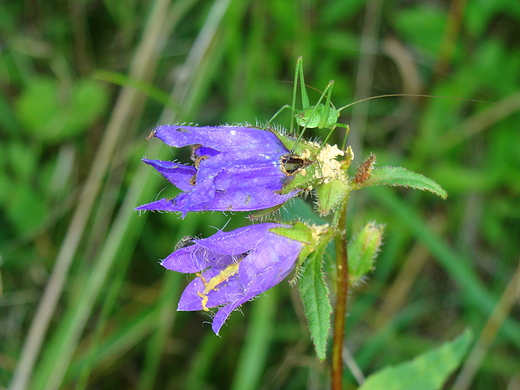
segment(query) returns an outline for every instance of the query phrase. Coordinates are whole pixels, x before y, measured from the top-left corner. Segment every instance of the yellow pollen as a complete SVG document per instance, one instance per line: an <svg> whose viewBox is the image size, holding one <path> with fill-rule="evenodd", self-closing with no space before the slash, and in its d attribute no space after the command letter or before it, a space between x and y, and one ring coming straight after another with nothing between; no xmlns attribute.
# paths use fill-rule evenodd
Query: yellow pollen
<svg viewBox="0 0 520 390"><path fill-rule="evenodd" d="M207 305L208 299L208 294L212 291L218 291L218 286L223 283L227 281L230 277L238 273L239 264L241 259L240 260L229 265L217 275L213 277L208 281L203 277L201 273L197 273L196 276L200 278L204 285L204 290L201 292L197 292L201 300L203 310L208 311Z"/></svg>
<svg viewBox="0 0 520 390"><path fill-rule="evenodd" d="M344 173L342 171L341 167L341 163L334 158L344 155L344 152L337 147L337 145L325 145L320 151L317 157L318 162L320 163L321 169L321 177L324 181L326 183L335 179L338 179L342 177Z"/></svg>

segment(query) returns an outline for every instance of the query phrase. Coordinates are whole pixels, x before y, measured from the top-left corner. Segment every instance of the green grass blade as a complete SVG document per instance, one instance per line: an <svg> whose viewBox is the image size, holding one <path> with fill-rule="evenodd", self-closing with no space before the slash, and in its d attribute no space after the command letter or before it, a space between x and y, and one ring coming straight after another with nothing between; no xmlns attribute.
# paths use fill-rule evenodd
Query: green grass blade
<svg viewBox="0 0 520 390"><path fill-rule="evenodd" d="M498 298L488 291L480 281L471 263L464 255L457 253L444 242L436 235L430 231L423 220L418 214L416 209L405 200L400 198L388 188L379 188L370 190L370 194L380 203L384 205L404 223L406 224L413 233L434 255L437 261L448 273L453 278L455 283L460 287L465 297L474 307L479 309L487 318L490 315L496 305ZM511 319L504 321L503 331L511 341L518 347L520 347L520 323Z"/></svg>
<svg viewBox="0 0 520 390"><path fill-rule="evenodd" d="M268 351L272 341L276 322L274 316L278 300L278 287L276 286L266 292L265 296L262 296L253 303L253 309L249 316L249 326L245 341L241 351L231 389L234 390L253 390L259 388L259 381L263 370L266 364Z"/></svg>
<svg viewBox="0 0 520 390"><path fill-rule="evenodd" d="M115 72L104 70L98 70L93 73L92 77L95 79L115 84L121 86L129 86L134 87L150 98L165 106L169 106L171 103L169 94L156 87L149 83L134 79L127 75ZM179 108L177 104L170 108L177 110Z"/></svg>

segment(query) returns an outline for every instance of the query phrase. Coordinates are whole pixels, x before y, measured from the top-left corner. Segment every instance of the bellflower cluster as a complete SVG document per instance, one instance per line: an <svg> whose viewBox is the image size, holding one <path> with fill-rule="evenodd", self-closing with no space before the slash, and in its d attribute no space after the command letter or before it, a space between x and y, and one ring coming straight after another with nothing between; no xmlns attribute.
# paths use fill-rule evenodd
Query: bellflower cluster
<svg viewBox="0 0 520 390"><path fill-rule="evenodd" d="M191 156L194 166L185 165L170 161L153 160L143 159L144 162L152 166L169 181L183 192L172 199L163 199L137 207L136 210L155 210L175 212L181 212L183 217L190 211L251 211L265 209L280 205L298 193L298 188L284 194L280 193L288 177L280 168L283 158L289 151L273 132L253 128L234 126L211 127L175 126L158 126L149 136L158 138L168 145L179 148L186 146L191 146Z"/></svg>
<svg viewBox="0 0 520 390"><path fill-rule="evenodd" d="M177 125L173 126L160 126L151 133L149 138L156 137L168 145L179 148L190 146L193 166L170 161L142 159L183 192L172 199L163 199L137 207L136 210L154 210L180 212L183 217L189 212L200 211L251 211L268 209L282 204L299 193L305 186L287 187L302 170L313 164L310 160L298 157L281 140L287 141L287 137L268 130L237 126L199 127ZM175 251L161 262L165 268L184 273L196 273L195 277L182 294L178 307L180 311L208 310L212 308L218 308L212 327L217 334L232 311L282 281L295 266L303 250L313 240L302 240L285 233L274 233L272 229L291 227L275 223L262 223L227 232L219 231L209 238L181 240Z"/></svg>

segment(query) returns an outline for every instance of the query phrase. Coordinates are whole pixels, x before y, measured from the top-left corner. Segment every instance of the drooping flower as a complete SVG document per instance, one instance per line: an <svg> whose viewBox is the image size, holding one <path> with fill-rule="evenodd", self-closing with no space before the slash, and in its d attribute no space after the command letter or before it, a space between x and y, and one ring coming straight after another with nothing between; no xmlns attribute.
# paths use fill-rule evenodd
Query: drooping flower
<svg viewBox="0 0 520 390"><path fill-rule="evenodd" d="M194 162L194 166L167 161L142 159L146 163L151 165L168 180L183 192L172 199L163 199L137 207L138 210L180 211L184 217L189 211L249 211L267 209L281 204L297 194L300 189L294 189L284 194L280 193L285 183L290 179L288 174L283 171L283 156L290 155L289 151L272 132L253 128L234 126L207 127L175 126L158 126L151 134L167 144L178 148L190 145L192 152L191 158Z"/></svg>
<svg viewBox="0 0 520 390"><path fill-rule="evenodd" d="M184 273L196 273L196 278L190 282L182 294L178 306L179 311L209 310L211 308L220 307L213 320L212 329L217 334L227 318L232 312L244 303L281 282L292 270L304 245L300 242L272 232L268 229L284 226L276 223L264 223L241 228L228 232L219 231L211 237L200 239L183 240L179 248L160 263L167 269Z"/></svg>

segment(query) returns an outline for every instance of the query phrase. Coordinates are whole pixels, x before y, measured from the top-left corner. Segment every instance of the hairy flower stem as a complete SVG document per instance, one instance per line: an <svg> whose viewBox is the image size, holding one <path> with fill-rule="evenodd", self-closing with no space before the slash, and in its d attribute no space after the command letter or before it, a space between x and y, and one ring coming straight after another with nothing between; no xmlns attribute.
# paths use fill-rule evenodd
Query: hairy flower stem
<svg viewBox="0 0 520 390"><path fill-rule="evenodd" d="M336 253L336 263L337 293L333 334L332 357L332 390L342 390L343 365L342 358L342 353L344 338L344 333L347 310L348 284L348 258L347 247L346 224L347 201L341 209L340 209L336 226L337 231L335 239Z"/></svg>

